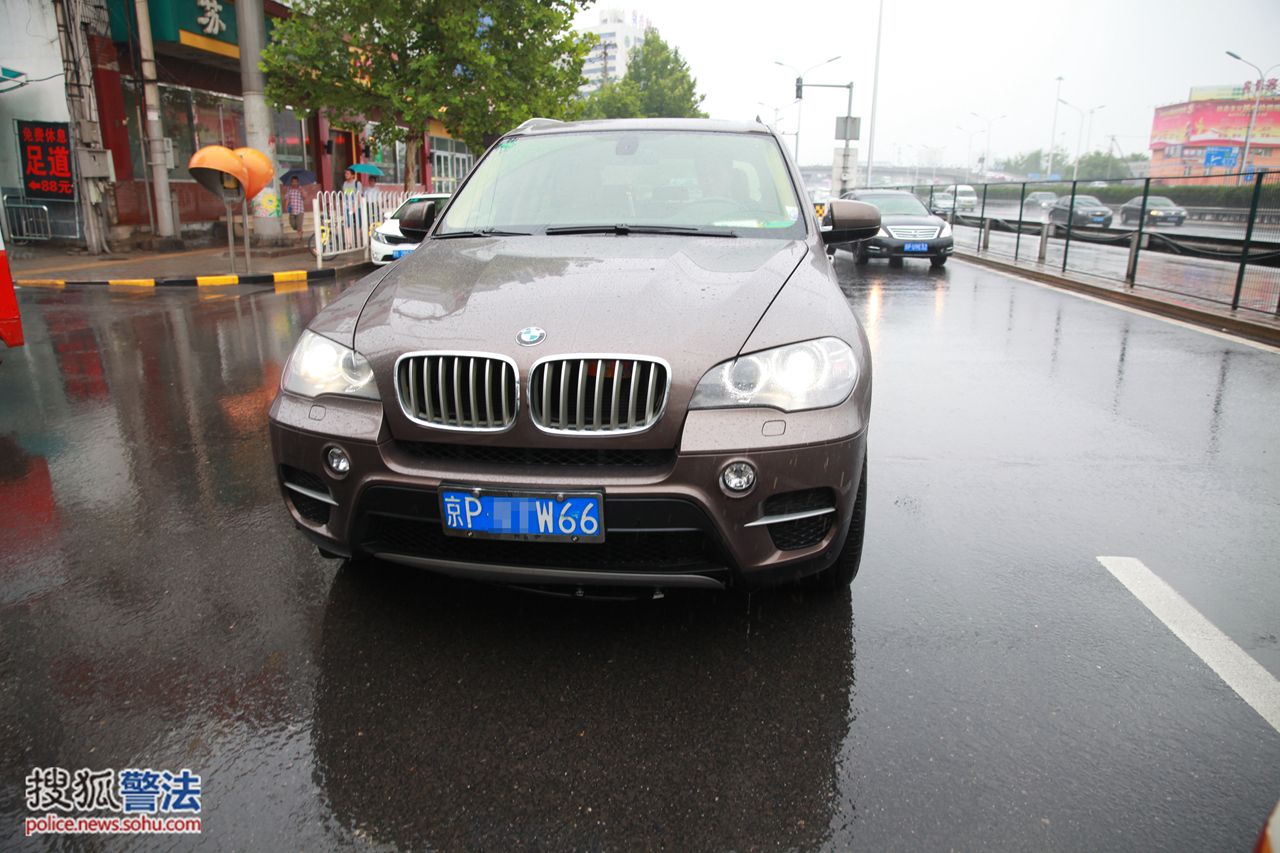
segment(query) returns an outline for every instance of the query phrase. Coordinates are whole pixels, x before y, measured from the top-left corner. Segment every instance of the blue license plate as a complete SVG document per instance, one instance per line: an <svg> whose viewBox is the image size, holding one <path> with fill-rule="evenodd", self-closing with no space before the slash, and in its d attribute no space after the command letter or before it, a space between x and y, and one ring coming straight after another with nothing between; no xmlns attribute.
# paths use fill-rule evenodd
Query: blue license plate
<svg viewBox="0 0 1280 853"><path fill-rule="evenodd" d="M601 492L522 493L518 492L495 492L463 487L441 488L440 497L443 529L446 534L466 537L591 543L604 541Z"/></svg>
<svg viewBox="0 0 1280 853"><path fill-rule="evenodd" d="M909 252L927 252L929 248L928 243L922 242L908 242L904 244L904 251Z"/></svg>
<svg viewBox="0 0 1280 853"><path fill-rule="evenodd" d="M412 250L406 249L400 249L396 250L393 250L392 256L393 260L401 258L411 253Z"/></svg>
<svg viewBox="0 0 1280 853"><path fill-rule="evenodd" d="M1091 220L1092 223L1102 223L1105 221L1105 217L1101 216L1094 216Z"/></svg>

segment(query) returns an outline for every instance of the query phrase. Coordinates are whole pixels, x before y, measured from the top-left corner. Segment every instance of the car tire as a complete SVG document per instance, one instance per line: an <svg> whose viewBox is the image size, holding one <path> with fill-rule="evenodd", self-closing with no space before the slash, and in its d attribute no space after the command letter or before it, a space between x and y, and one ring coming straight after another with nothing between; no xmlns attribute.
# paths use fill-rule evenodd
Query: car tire
<svg viewBox="0 0 1280 853"><path fill-rule="evenodd" d="M859 571L865 535L865 526L867 498L867 463L864 457L863 467L849 528L839 554L832 565L811 577L813 585L821 591L830 593L846 590Z"/></svg>
<svg viewBox="0 0 1280 853"><path fill-rule="evenodd" d="M946 264L947 258L946 256L930 258L930 264L932 268L937 269L942 268Z"/></svg>
<svg viewBox="0 0 1280 853"><path fill-rule="evenodd" d="M889 260L889 265L892 267L902 267L904 263L904 259L900 257L890 257Z"/></svg>
<svg viewBox="0 0 1280 853"><path fill-rule="evenodd" d="M861 266L867 265L869 261L869 257L864 249L858 249L854 251L854 261L856 265Z"/></svg>

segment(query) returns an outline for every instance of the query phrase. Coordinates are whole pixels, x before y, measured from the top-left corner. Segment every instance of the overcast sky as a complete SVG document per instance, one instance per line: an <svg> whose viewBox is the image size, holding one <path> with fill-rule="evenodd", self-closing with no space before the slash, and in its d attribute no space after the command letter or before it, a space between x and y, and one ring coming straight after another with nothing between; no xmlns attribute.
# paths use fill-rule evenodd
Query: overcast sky
<svg viewBox="0 0 1280 853"><path fill-rule="evenodd" d="M1223 52L1230 49L1265 69L1280 62L1280 0L1074 0L1050 5L1019 0L885 0L875 143L877 161L962 163L971 137L974 160L984 151L986 124L971 115L1008 116L992 124L991 159L1046 146L1050 138L1056 76L1063 76L1062 98L1084 109L1102 104L1092 121L1092 149L1105 148L1112 133L1125 153L1146 149L1154 106L1184 100L1190 86L1240 83L1257 75ZM705 96L704 109L714 118L773 119L773 111L756 102L782 107L780 130L795 131L794 72L773 64L775 59L803 70L839 54L842 59L806 75L806 82L854 83L854 114L862 117L861 159L865 161L872 92L878 0L791 0L743 3L649 0L620 3L603 1L578 16L579 25L595 22L599 8L631 8L650 18L666 40L680 49ZM804 100L800 143L803 164L831 162L835 116L844 112L847 94L841 90L807 89ZM1064 106L1058 116L1058 142L1074 154L1080 118Z"/></svg>

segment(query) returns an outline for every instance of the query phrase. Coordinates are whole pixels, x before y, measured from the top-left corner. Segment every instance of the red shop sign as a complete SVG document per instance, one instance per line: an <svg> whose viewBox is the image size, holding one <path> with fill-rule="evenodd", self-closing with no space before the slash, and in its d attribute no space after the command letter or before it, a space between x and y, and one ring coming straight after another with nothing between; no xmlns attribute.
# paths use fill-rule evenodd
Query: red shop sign
<svg viewBox="0 0 1280 853"><path fill-rule="evenodd" d="M69 127L67 123L20 121L16 121L24 192L26 197L71 201L75 200L75 187L72 172L72 163Z"/></svg>

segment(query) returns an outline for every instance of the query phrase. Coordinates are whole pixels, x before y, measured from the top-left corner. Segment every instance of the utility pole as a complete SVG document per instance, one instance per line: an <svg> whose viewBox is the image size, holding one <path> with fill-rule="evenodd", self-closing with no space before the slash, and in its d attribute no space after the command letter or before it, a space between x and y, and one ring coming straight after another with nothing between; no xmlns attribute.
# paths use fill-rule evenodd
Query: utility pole
<svg viewBox="0 0 1280 853"><path fill-rule="evenodd" d="M877 21L877 31L871 107L869 120L867 166L865 180L868 187L872 186L872 178L878 90L878 79L879 73L884 0L880 0Z"/></svg>
<svg viewBox="0 0 1280 853"><path fill-rule="evenodd" d="M247 145L264 153L278 171L273 141L273 116L265 101L264 90L264 76L260 66L265 27L263 0L236 0L235 5L240 57L241 78ZM251 201L253 217L253 230L261 243L270 245L279 244L282 234L282 218L274 180Z"/></svg>
<svg viewBox="0 0 1280 853"><path fill-rule="evenodd" d="M1064 78L1060 76L1056 78L1057 86L1055 97L1053 116L1051 128L1051 138L1049 148L1047 154L1047 164L1043 178L1048 180L1053 173L1054 157L1054 148L1057 136L1056 127L1058 115L1058 106L1060 101L1061 87Z"/></svg>
<svg viewBox="0 0 1280 853"><path fill-rule="evenodd" d="M148 0L135 0L141 69L144 86L145 118L145 132L154 192L154 200L156 216L156 236L163 242L172 242L176 237L175 233L164 137L160 111L161 105L156 75L156 67Z"/></svg>

